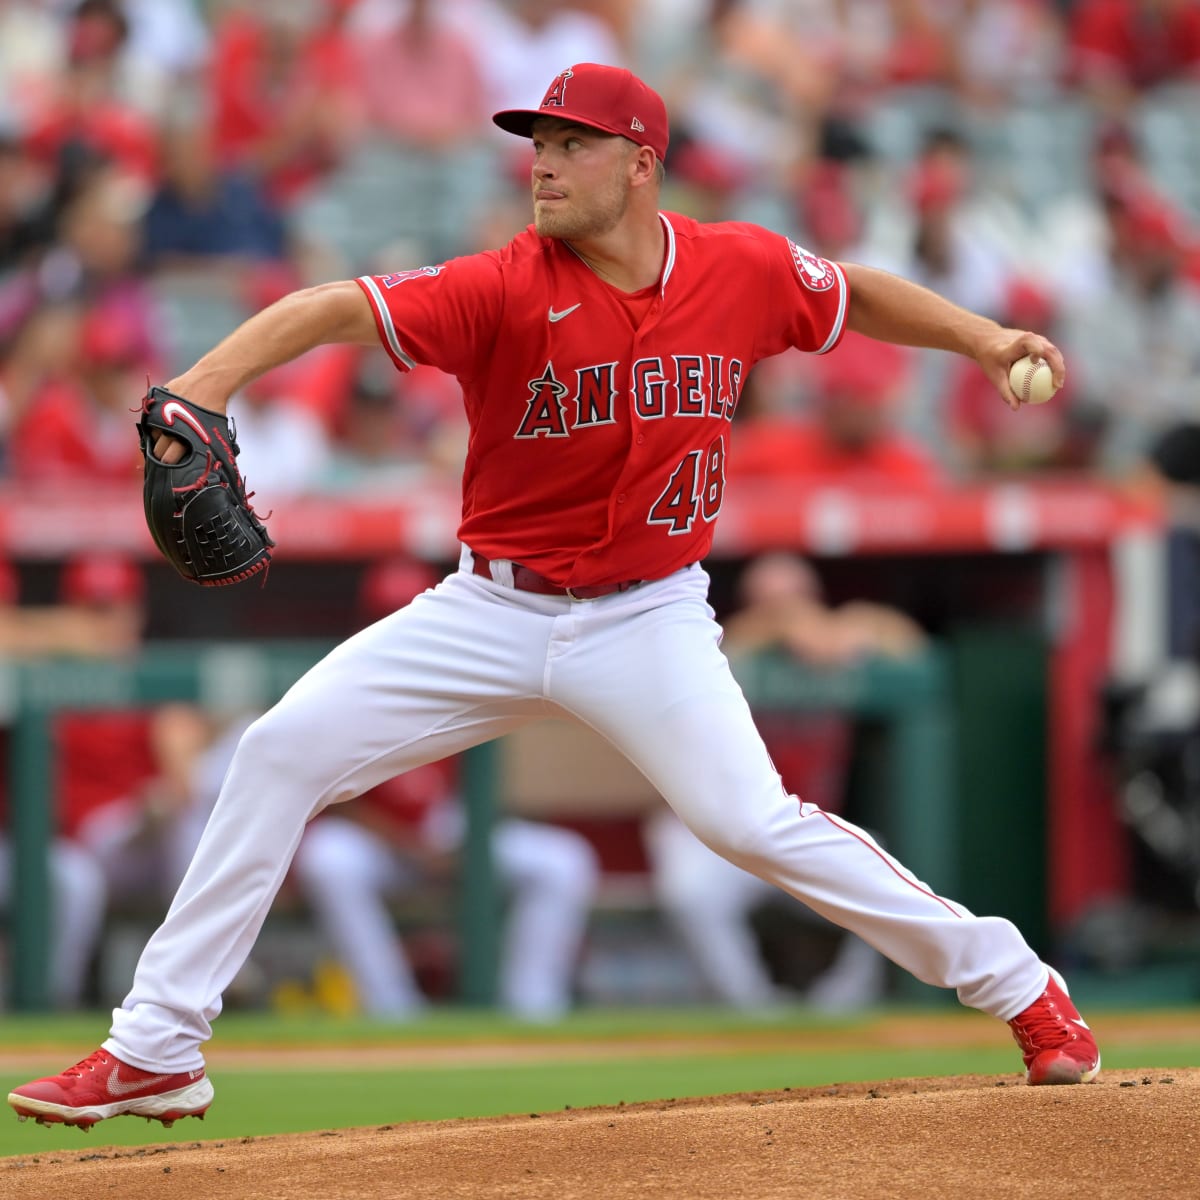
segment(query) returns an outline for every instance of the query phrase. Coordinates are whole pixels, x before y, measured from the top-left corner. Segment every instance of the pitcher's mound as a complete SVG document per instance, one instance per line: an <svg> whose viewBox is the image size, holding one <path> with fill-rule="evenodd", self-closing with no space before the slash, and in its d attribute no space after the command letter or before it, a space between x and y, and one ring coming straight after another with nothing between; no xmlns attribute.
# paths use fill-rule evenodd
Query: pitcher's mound
<svg viewBox="0 0 1200 1200"><path fill-rule="evenodd" d="M69 1197L73 1200L338 1200L344 1198L427 1200L514 1198L525 1200L790 1200L809 1197L825 1200L1014 1200L1196 1197L1200 1168L1200 1069L1105 1071L1096 1083L1077 1087L1029 1088L1015 1075L896 1080L518 1115L129 1149L106 1148L5 1159L0 1165L0 1195L16 1200Z"/></svg>

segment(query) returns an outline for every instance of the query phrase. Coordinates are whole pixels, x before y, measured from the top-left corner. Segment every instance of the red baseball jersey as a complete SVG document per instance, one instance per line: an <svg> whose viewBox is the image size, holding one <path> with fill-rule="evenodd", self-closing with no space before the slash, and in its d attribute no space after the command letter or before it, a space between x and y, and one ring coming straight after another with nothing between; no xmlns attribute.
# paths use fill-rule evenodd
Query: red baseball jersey
<svg viewBox="0 0 1200 1200"><path fill-rule="evenodd" d="M842 333L849 297L844 272L780 235L748 223L700 223L677 214L659 214L667 237L661 280L646 292L630 295L604 282L566 243L525 230L504 248L421 268L358 279L374 310L382 342L400 370L427 363L456 376L463 389L470 430L459 539L481 555L524 563L564 587L660 578L707 555L722 502L732 420L746 375L755 362L791 347L822 354L835 346Z"/></svg>

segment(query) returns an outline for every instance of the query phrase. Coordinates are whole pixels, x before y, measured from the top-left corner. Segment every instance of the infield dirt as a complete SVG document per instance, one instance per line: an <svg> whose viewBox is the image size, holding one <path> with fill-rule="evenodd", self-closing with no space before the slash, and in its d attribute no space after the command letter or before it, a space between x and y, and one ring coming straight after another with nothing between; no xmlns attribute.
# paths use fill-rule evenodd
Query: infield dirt
<svg viewBox="0 0 1200 1200"><path fill-rule="evenodd" d="M1017 1075L893 1080L480 1119L416 1123L281 1136L128 1148L101 1147L0 1160L0 1195L9 1200L340 1200L346 1198L581 1200L704 1200L820 1198L824 1200L978 1200L997 1198L1065 1198L1196 1197L1200 1170L1200 1069L1105 1071L1097 1082L1080 1087L1028 1088Z"/></svg>

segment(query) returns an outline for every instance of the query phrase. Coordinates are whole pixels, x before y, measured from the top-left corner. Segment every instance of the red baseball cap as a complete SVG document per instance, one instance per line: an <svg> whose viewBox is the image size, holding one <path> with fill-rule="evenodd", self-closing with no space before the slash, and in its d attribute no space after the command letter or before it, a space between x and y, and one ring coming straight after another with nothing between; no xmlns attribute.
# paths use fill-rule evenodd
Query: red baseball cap
<svg viewBox="0 0 1200 1200"><path fill-rule="evenodd" d="M660 161L664 161L669 141L669 129L666 105L658 94L627 69L592 63L579 63L561 72L551 83L539 107L533 110L505 110L494 114L493 121L500 128L519 136L530 137L533 123L537 118L551 116L628 138L638 145L649 146Z"/></svg>

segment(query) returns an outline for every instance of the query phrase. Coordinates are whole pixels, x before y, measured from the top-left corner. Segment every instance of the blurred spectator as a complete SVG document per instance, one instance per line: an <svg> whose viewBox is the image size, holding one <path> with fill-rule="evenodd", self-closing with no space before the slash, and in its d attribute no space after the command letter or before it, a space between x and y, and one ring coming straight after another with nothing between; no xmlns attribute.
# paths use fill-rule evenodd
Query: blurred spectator
<svg viewBox="0 0 1200 1200"><path fill-rule="evenodd" d="M10 265L7 274L0 268L0 352L42 305L53 305L74 299L102 297L137 311L149 337L155 336L156 317L146 284L135 271L140 241L139 223L144 207L144 195L138 183L101 162L90 162L54 175L25 155L14 170L18 204L27 205L29 223L20 235L25 249Z"/></svg>
<svg viewBox="0 0 1200 1200"><path fill-rule="evenodd" d="M350 4L343 0L265 0L253 6L224 6L215 21L212 57L212 102L217 154L223 166L243 168L261 180L271 201L288 206L340 161L352 113L346 96L353 68L343 24Z"/></svg>
<svg viewBox="0 0 1200 1200"><path fill-rule="evenodd" d="M812 149L822 125L831 120L862 120L875 108L898 100L902 105L910 94L935 93L944 106L943 94L955 78L956 49L950 17L954 8L932 0L861 0L849 5L835 0L745 0L731 5L715 6L722 39L734 60L753 64L755 71L784 102L777 111L794 112L806 129L803 144Z"/></svg>
<svg viewBox="0 0 1200 1200"><path fill-rule="evenodd" d="M542 97L529 94L530 80L543 77L548 62L563 66L588 61L624 66L624 55L611 23L578 5L554 0L477 0L472 5L454 4L450 10L470 37L484 71L487 90L485 104L492 111L508 107L534 107Z"/></svg>
<svg viewBox="0 0 1200 1200"><path fill-rule="evenodd" d="M336 416L331 454L318 484L322 489L377 492L426 482L435 476L457 481L465 461L466 426L460 386L452 378L429 368L419 367L401 376L382 351L368 350L361 355L344 409Z"/></svg>
<svg viewBox="0 0 1200 1200"><path fill-rule="evenodd" d="M330 456L318 483L321 490L371 492L410 485L425 475L421 466L400 454L401 439L397 392L390 363L381 362L374 354L364 360L355 374L345 403L337 418Z"/></svg>
<svg viewBox="0 0 1200 1200"><path fill-rule="evenodd" d="M61 831L73 838L89 813L125 794L154 772L150 709L65 710L54 722L53 739L58 770L56 808ZM77 613L106 619L122 631L103 652L107 658L133 655L140 647L145 624L145 580L140 565L124 556L87 552L65 562L60 571L57 603Z"/></svg>
<svg viewBox="0 0 1200 1200"><path fill-rule="evenodd" d="M1103 118L1091 128L1087 150L1087 169L1079 185L1063 187L1042 206L1029 251L1030 269L1035 261L1045 282L1066 305L1090 301L1110 285L1110 246L1112 238L1109 216L1110 207L1136 195L1156 195L1158 190L1152 181L1140 140L1128 121Z"/></svg>
<svg viewBox="0 0 1200 1200"><path fill-rule="evenodd" d="M426 1002L387 906L389 901L453 877L467 818L457 795L456 762L448 760L417 767L320 816L309 824L294 862L295 877L336 955L350 973L361 1008L370 1015L397 1018L411 1016ZM513 1015L532 1020L556 1019L570 1008L572 981L598 877L598 863L589 842L580 834L552 825L501 816L493 832L494 864L506 901L498 999ZM410 560L387 560L370 567L361 584L360 610L367 620L379 619L415 600L437 581L431 570Z"/></svg>
<svg viewBox="0 0 1200 1200"><path fill-rule="evenodd" d="M1063 388L1047 404L1011 411L999 398L993 385L971 362L952 372L945 404L952 460L956 468L968 477L1018 473L1092 470L1095 466L1101 424L1099 416L1076 403L1078 391L1070 370ZM1058 305L1047 288L1031 280L1014 277L1008 286L1004 308L997 317L1005 327L1036 330L1053 339L1057 338Z"/></svg>
<svg viewBox="0 0 1200 1200"><path fill-rule="evenodd" d="M127 790L90 802L74 827L75 840L91 854L104 872L110 904L134 909L139 915L162 916L183 877L219 789L220 775L206 767L206 758L215 739L217 727L209 716L193 705L163 704L154 711L146 732L152 768L129 781Z"/></svg>
<svg viewBox="0 0 1200 1200"><path fill-rule="evenodd" d="M1200 83L1200 7L1192 0L1076 0L1069 17L1070 78L1103 107L1118 108L1126 106L1137 93L1167 83Z"/></svg>
<svg viewBox="0 0 1200 1200"><path fill-rule="evenodd" d="M496 131L485 116L500 108L535 105L541 97L528 94L528 83L547 62L616 61L620 51L604 22L571 6L539 0L501 3L496 0L406 0L361 0L347 19L355 67L351 98L359 130L341 165L297 213L302 238L332 253L342 275L390 268L394 262L439 262L469 250L479 227L515 186L526 196L530 151ZM374 266L382 247L390 262ZM508 236L528 222L527 202L521 221Z"/></svg>
<svg viewBox="0 0 1200 1200"><path fill-rule="evenodd" d="M249 261L283 259L286 251L286 233L282 213L268 201L255 177L235 168L223 168L217 161L208 124L193 117L173 120L161 126L162 177L152 197L144 222L144 254L149 268L201 268L224 273Z"/></svg>
<svg viewBox="0 0 1200 1200"><path fill-rule="evenodd" d="M398 242L408 247L404 256L417 261L441 261L462 252L467 229L487 207L495 168L484 136L490 123L479 47L474 38L457 26L445 5L414 0L396 7L386 27L355 31L349 43L354 67L350 95L360 128L339 169L328 179L323 196L315 196L316 212L302 213L305 238L314 241L332 240L353 271L362 270L364 254ZM319 202L345 210L327 214ZM406 197L402 207L394 202L399 193Z"/></svg>
<svg viewBox="0 0 1200 1200"><path fill-rule="evenodd" d="M618 6L615 22L618 38L628 57L628 66L643 79L656 80L656 89L664 96L671 111L680 111L675 101L678 80L695 68L704 39L711 12L723 0L623 0Z"/></svg>
<svg viewBox="0 0 1200 1200"><path fill-rule="evenodd" d="M484 110L489 113L502 109L536 107L542 95L530 93L531 81L543 78L547 64L554 63L556 71L574 63L587 61L626 66L625 53L610 22L577 4L555 0L440 0L437 6L468 40L481 69L484 88ZM490 122L484 122L491 152L508 165L498 175L515 179L525 188L531 159L529 148L499 135Z"/></svg>
<svg viewBox="0 0 1200 1200"><path fill-rule="evenodd" d="M135 317L115 304L94 306L85 313L78 327L77 354L69 343L62 347L66 368L45 378L15 419L10 448L12 474L23 482L57 482L124 485L132 490L137 484L141 458L133 431L131 410L144 392L146 376L157 372Z"/></svg>
<svg viewBox="0 0 1200 1200"><path fill-rule="evenodd" d="M27 127L33 114L41 107L61 65L63 36L61 21L46 5L21 0L0 0L0 136L13 134Z"/></svg>
<svg viewBox="0 0 1200 1200"><path fill-rule="evenodd" d="M60 606L80 616L103 619L110 629L105 648L108 657L117 657L131 653L140 647L146 616L146 583L142 567L130 557L98 551L80 553L68 558L61 567L57 599Z"/></svg>
<svg viewBox="0 0 1200 1200"><path fill-rule="evenodd" d="M52 175L37 164L17 138L0 128L0 280L12 269L30 265L32 253L44 248L53 238L54 220L51 199ZM5 328L3 293L4 288L0 282L0 336Z"/></svg>
<svg viewBox="0 0 1200 1200"><path fill-rule="evenodd" d="M1172 662L1185 661L1200 667L1200 416L1193 416L1168 426L1154 439L1140 468L1135 474L1135 483L1139 488L1154 491L1162 503L1166 518L1167 656Z"/></svg>
<svg viewBox="0 0 1200 1200"><path fill-rule="evenodd" d="M1061 86L1064 34L1059 5L1051 0L961 0L948 8L953 12L957 93L969 106L989 111L1002 110L1016 104L1052 103Z"/></svg>
<svg viewBox="0 0 1200 1200"><path fill-rule="evenodd" d="M825 157L814 164L802 183L797 200L797 214L802 226L804 243L808 249L831 261L865 261L870 252L862 244L865 228L864 214L854 191L853 167L844 160Z"/></svg>
<svg viewBox="0 0 1200 1200"><path fill-rule="evenodd" d="M70 839L54 836L48 849L50 943L48 969L48 992L51 1006L60 1012L80 1008L86 993L89 971L105 913L106 895L102 868L87 850ZM7 832L8 816L0 796L0 911L6 918L5 925L11 926L15 875L13 846Z"/></svg>
<svg viewBox="0 0 1200 1200"><path fill-rule="evenodd" d="M49 948L48 983L51 1004L58 1009L78 1008L86 988L87 972L105 909L105 887L102 869L87 851L55 830L48 849L49 922L52 938ZM101 615L79 612L62 605L26 605L19 603L17 573L0 558L0 662L63 655L105 655L121 643L123 629ZM4 730L0 729L0 909L10 926L14 906L15 866L13 845L8 835L8 748Z"/></svg>
<svg viewBox="0 0 1200 1200"><path fill-rule="evenodd" d="M709 990L723 1001L745 1009L771 1006L783 997L764 958L751 920L757 908L780 901L776 890L715 854L696 839L669 809L663 808L648 818L644 834L658 901L690 952ZM739 606L724 622L723 650L732 659L774 649L815 670L839 670L874 655L903 660L923 650L926 639L921 629L901 611L859 601L832 607L823 600L817 574L806 561L792 553L767 553L748 564L739 580ZM808 714L756 714L756 719L787 788L805 800L835 813L843 807L853 732L849 718L839 713L815 712ZM837 1012L880 1002L884 995L887 968L882 957L853 934L844 934L828 967L808 983L803 996L808 1003ZM814 927L826 924L806 907L789 902L786 910Z"/></svg>
<svg viewBox="0 0 1200 1200"><path fill-rule="evenodd" d="M928 640L918 624L898 609L863 601L849 601L834 607L825 601L820 580L812 565L793 553L778 552L761 555L744 568L739 585L740 607L723 621L724 637L721 645L730 658L775 646L802 662L821 668L845 667L873 655L902 660L923 651Z"/></svg>
<svg viewBox="0 0 1200 1200"><path fill-rule="evenodd" d="M991 315L1000 310L1007 270L1003 243L975 205L974 154L966 137L950 127L930 130L908 178L908 198L913 219L908 261L902 269L919 282L960 304Z"/></svg>
<svg viewBox="0 0 1200 1200"><path fill-rule="evenodd" d="M726 178L745 184L730 207L738 217L778 227L783 217L779 202L791 190L797 170L813 151L815 131L830 100L835 82L829 43L810 19L812 4L798 12L785 3L709 3L691 58L669 90L668 99L674 101L675 122L703 156L719 164ZM668 155L669 172L675 164Z"/></svg>
<svg viewBox="0 0 1200 1200"><path fill-rule="evenodd" d="M136 84L122 87L122 68L130 66L121 53L129 32L128 20L117 0L80 0L68 18L66 61L52 88L31 118L27 133L29 147L45 162L65 165L83 158L114 163L126 174L148 187L157 174L157 160L153 121L130 101L129 94L137 94Z"/></svg>
<svg viewBox="0 0 1200 1200"><path fill-rule="evenodd" d="M74 286L93 294L115 288L131 291L138 290L137 267L141 222L145 211L146 195L129 176L105 164L98 164L86 177L81 187L62 210L57 235L57 261L46 265L42 274L55 274L60 281L57 285L65 290Z"/></svg>
<svg viewBox="0 0 1200 1200"><path fill-rule="evenodd" d="M154 820L165 827L167 815L182 817L187 773L212 734L209 719L190 705L172 703L150 708L65 711L56 722L54 734L59 766L58 816L63 832L94 850L103 863L116 842L115 829ZM60 572L58 602L67 611L108 622L115 630L103 652L110 658L133 653L141 648L146 616L146 583L141 566L128 557L91 551L66 560ZM185 865L191 849L159 862L158 867L168 877ZM137 894L136 881L121 881L120 871L111 871L110 888L127 896ZM178 879L164 878L160 899L168 900ZM103 838L95 832L104 827Z"/></svg>
<svg viewBox="0 0 1200 1200"><path fill-rule="evenodd" d="M879 260L875 249L867 240L867 207L860 194L870 190L873 165L871 149L853 125L835 117L826 121L821 132L820 157L803 171L797 183L792 222L799 229L797 238L806 249L830 261L862 263L888 269L889 263ZM772 414L782 415L794 411L797 398L813 391L814 357L792 349L758 364L751 376L741 403L743 411L757 418Z"/></svg>
<svg viewBox="0 0 1200 1200"><path fill-rule="evenodd" d="M894 86L946 86L954 80L955 46L941 6L932 0L889 0L886 6L890 35L888 49L882 64L882 82Z"/></svg>
<svg viewBox="0 0 1200 1200"><path fill-rule="evenodd" d="M1180 213L1154 196L1136 191L1129 195L1114 194L1108 198L1109 256L1107 285L1094 295L1073 300L1066 309L1061 344L1084 402L1100 410L1106 423L1099 465L1110 474L1125 475L1145 458L1155 438L1176 422L1193 419L1200 408L1200 293L1184 272L1191 233Z"/></svg>
<svg viewBox="0 0 1200 1200"><path fill-rule="evenodd" d="M477 138L486 115L490 117L477 44L458 31L450 21L440 16L432 0L409 0L406 14L391 28L354 41L355 86L368 128L386 135L415 150L446 151Z"/></svg>
<svg viewBox="0 0 1200 1200"><path fill-rule="evenodd" d="M673 137L671 152L671 170L665 181L670 196L664 201L664 208L685 213L700 221L715 221L733 219L739 190L747 183L750 173L744 164L714 145L696 140L685 131L681 136Z"/></svg>
<svg viewBox="0 0 1200 1200"><path fill-rule="evenodd" d="M150 361L159 362L165 357L161 315L151 289L137 267L141 246L141 221L145 213L146 194L133 180L110 167L100 166L88 175L60 211L55 244L37 265L37 286L45 303L75 300L91 305L101 305L134 335Z"/></svg>
<svg viewBox="0 0 1200 1200"><path fill-rule="evenodd" d="M901 216L873 229L873 262L911 279L967 308L995 317L1002 309L1011 263L1013 238L1020 238L1022 228L1011 207L994 192L979 187L973 146L960 130L946 126L930 129L906 177L907 205L900 208ZM946 394L953 357L937 351L919 351L916 356L913 384L896 424L921 441L941 461L947 461L944 416L938 399ZM892 241L897 235L905 241Z"/></svg>
<svg viewBox="0 0 1200 1200"><path fill-rule="evenodd" d="M64 347L74 345L78 339L78 310L74 306L57 305L39 308L33 307L7 341L7 353L0 354L0 479L11 473L11 435L30 404L49 380L61 373Z"/></svg>
<svg viewBox="0 0 1200 1200"><path fill-rule="evenodd" d="M61 712L53 728L57 776L56 816L61 833L87 852L103 873L108 905L122 904L163 914L189 861L220 781L200 775L203 756L215 733L211 718L191 704L169 703L148 707ZM140 565L124 556L89 552L67 560L60 573L58 601L67 610L105 618L119 627L122 635L109 641L108 655L133 652L141 646L146 614L146 582ZM196 784L202 777L209 790Z"/></svg>
<svg viewBox="0 0 1200 1200"><path fill-rule="evenodd" d="M208 64L211 38L203 14L210 6L203 0L120 0L130 29L125 44L125 54L137 71L136 93L131 99L153 114L164 111L181 90L198 91L202 85L202 74Z"/></svg>
<svg viewBox="0 0 1200 1200"><path fill-rule="evenodd" d="M308 492L315 487L326 469L330 451L328 432L320 417L294 397L289 386L294 375L293 371L272 371L251 382L238 395L233 409L237 441L240 449L239 466L260 510L267 510L287 498Z"/></svg>
<svg viewBox="0 0 1200 1200"><path fill-rule="evenodd" d="M16 572L0 558L0 658L27 658L61 655L85 657L109 657L130 652L138 644L139 625L131 621L126 611L108 606L98 607L63 602L45 605L19 604Z"/></svg>
<svg viewBox="0 0 1200 1200"><path fill-rule="evenodd" d="M478 214L470 227L464 230L464 240L461 253L471 253L489 250L499 245L504 245L530 224L527 178L529 172L525 171L519 184L499 189L491 198L482 212ZM526 162L526 169L532 164Z"/></svg>
<svg viewBox="0 0 1200 1200"><path fill-rule="evenodd" d="M754 479L790 478L816 485L868 488L886 486L925 488L940 486L944 482L941 468L924 447L896 430L897 404L911 380L912 356L906 348L873 341L849 332L835 350L811 362L812 412L807 420L784 414L744 415L730 459L731 475L749 482Z"/></svg>
<svg viewBox="0 0 1200 1200"><path fill-rule="evenodd" d="M330 430L348 392L361 348L342 344L319 346L299 359L273 369L271 381L272 388L309 413L317 417L326 431ZM304 264L293 255L283 260L263 260L244 265L231 294L227 277L225 283L225 296L232 306L225 318L235 324L304 286ZM211 280L219 283L221 276L216 275Z"/></svg>
<svg viewBox="0 0 1200 1200"><path fill-rule="evenodd" d="M196 0L84 0L5 0L0 5L0 111L20 114L20 124L27 124L29 115L39 109L72 59L100 58L108 75L107 89L123 102L152 116L173 95L194 82L207 57L208 33Z"/></svg>

